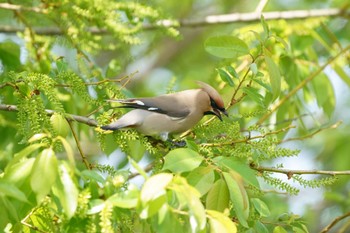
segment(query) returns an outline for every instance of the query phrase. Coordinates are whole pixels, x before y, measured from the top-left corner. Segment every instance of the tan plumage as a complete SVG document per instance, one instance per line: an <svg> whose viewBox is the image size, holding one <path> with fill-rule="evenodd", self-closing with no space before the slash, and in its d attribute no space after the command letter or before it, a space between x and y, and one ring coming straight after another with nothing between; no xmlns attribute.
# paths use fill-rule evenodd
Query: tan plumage
<svg viewBox="0 0 350 233"><path fill-rule="evenodd" d="M199 81L198 82L202 89L192 89L170 94L147 98L140 98L120 100L111 100L111 102L118 102L122 104L124 108L134 108L116 121L108 125L100 127L105 130L116 130L124 128L134 128L141 133L147 135L154 136L158 135L165 141L168 137L168 133L181 133L191 128L200 121L204 115L212 114L217 116L221 120L221 113L227 115L222 98L214 88L207 84Z"/></svg>

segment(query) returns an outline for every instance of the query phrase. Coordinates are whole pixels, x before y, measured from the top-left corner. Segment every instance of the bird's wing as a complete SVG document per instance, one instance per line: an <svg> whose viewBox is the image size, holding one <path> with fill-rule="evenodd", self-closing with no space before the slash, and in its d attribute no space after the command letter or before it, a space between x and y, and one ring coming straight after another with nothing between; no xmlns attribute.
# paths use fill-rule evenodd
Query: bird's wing
<svg viewBox="0 0 350 233"><path fill-rule="evenodd" d="M165 114L175 119L181 119L187 116L191 112L186 104L182 103L176 98L172 96L166 95L161 96L163 97L140 98L136 98L119 100L110 100L110 102L118 102L124 105L119 107L126 108L141 109L149 111L158 113Z"/></svg>

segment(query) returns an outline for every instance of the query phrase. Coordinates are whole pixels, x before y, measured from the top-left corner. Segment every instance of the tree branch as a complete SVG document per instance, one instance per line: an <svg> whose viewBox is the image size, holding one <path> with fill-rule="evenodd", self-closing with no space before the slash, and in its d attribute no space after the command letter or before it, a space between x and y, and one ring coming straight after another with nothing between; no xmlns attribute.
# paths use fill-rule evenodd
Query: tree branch
<svg viewBox="0 0 350 233"><path fill-rule="evenodd" d="M48 11L44 9L37 7L28 7L20 5L18 5L7 3L0 3L0 9L10 10L15 11L29 11L37 13L46 14L48 13Z"/></svg>
<svg viewBox="0 0 350 233"><path fill-rule="evenodd" d="M148 30L153 30L162 27L195 27L242 22L259 22L262 14L266 20L271 20L286 19L284 20L302 19L320 17L350 17L350 12L343 9L335 8L331 8L329 9L323 9L301 10L287 11L259 12L237 13L217 15L211 15L201 19L186 19L175 21L177 20L161 20L154 24L147 24L143 25L143 29ZM57 35L62 35L62 31L58 28L54 27L47 27L45 28L33 28L36 34L52 36ZM17 5L5 4L12 6L3 9L13 10L32 11L39 13L45 13L45 11L38 8L18 6ZM0 26L0 32L5 33L15 33L24 31L23 27ZM92 34L108 34L108 30L92 27L86 30Z"/></svg>
<svg viewBox="0 0 350 233"><path fill-rule="evenodd" d="M333 129L337 128L341 123L342 125L342 121L340 121L336 122L336 123L326 127L320 128L309 134L298 137L292 138L288 138L280 141L279 143L284 143L290 141L303 140L308 138L312 138L315 135L325 130L329 129Z"/></svg>
<svg viewBox="0 0 350 233"><path fill-rule="evenodd" d="M97 127L97 123L94 119L82 116L71 114L65 114L65 118L69 121L73 121L73 120L87 125L90 126ZM17 106L16 105L12 105L0 104L0 110L5 111L13 112L17 112L18 110ZM51 116L52 115L56 112L53 110L46 109L45 112L46 110L47 115Z"/></svg>
<svg viewBox="0 0 350 233"><path fill-rule="evenodd" d="M294 95L307 84L311 81L318 75L329 65L335 61L337 59L343 54L349 50L350 50L350 45L340 51L339 53L332 57L323 65L315 72L310 75L305 79L302 81L293 89L286 95L282 98L274 105L271 108L269 112L268 112L264 115L258 120L257 125L261 125L264 121L290 98Z"/></svg>
<svg viewBox="0 0 350 233"><path fill-rule="evenodd" d="M336 218L328 225L319 233L324 233L329 232L331 228L335 226L338 222L350 216L350 212L348 212Z"/></svg>
<svg viewBox="0 0 350 233"><path fill-rule="evenodd" d="M188 27L207 26L212 25L233 23L240 22L256 22L260 21L262 14L266 20L291 19L301 19L319 17L342 16L346 17L350 15L350 13L342 9L336 8L331 8L329 9L321 9L303 10L285 11L263 12L233 13L232 14L214 15L208 16L203 19L190 19L179 21L179 27ZM170 27L170 26L177 27L172 21L166 20L162 21L158 22L157 26L158 25ZM153 29L155 25L151 25L146 29Z"/></svg>
<svg viewBox="0 0 350 233"><path fill-rule="evenodd" d="M78 137L75 131L71 121L67 120L67 121L69 125L74 138L79 152L81 156L82 160L87 168L87 169L91 170L92 168L92 167L88 161L81 147L81 145L79 141Z"/></svg>
<svg viewBox="0 0 350 233"><path fill-rule="evenodd" d="M230 141L215 143L203 143L199 144L202 146L211 147L219 147L227 145L233 145L237 143L242 143L247 142L252 140L264 138L269 135L279 134L280 133L285 132L292 128L294 128L296 127L291 125L281 129L275 131L271 131L264 134L250 137L248 137L241 139Z"/></svg>
<svg viewBox="0 0 350 233"><path fill-rule="evenodd" d="M269 167L259 166L252 164L250 164L250 167L255 170L261 172L269 172L280 173L285 174L290 178L295 174L303 175L308 174L330 175L334 176L337 175L350 175L350 170L339 171L335 171L317 170L299 170L285 169Z"/></svg>

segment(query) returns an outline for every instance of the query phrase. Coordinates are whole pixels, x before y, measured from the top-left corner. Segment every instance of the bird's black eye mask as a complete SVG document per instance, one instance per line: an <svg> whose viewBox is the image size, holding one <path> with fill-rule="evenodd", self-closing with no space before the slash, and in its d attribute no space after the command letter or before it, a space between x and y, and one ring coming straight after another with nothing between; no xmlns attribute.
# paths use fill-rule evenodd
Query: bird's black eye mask
<svg viewBox="0 0 350 233"><path fill-rule="evenodd" d="M215 101L211 98L210 97L210 102L211 106L213 109L217 109L222 112L226 111L225 110L225 108L218 107L218 106Z"/></svg>

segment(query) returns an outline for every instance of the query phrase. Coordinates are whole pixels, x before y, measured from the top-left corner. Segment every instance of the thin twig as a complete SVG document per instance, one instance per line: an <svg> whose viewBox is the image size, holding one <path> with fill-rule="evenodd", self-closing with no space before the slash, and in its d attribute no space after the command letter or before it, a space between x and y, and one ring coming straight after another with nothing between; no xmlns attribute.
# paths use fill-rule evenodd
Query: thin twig
<svg viewBox="0 0 350 233"><path fill-rule="evenodd" d="M325 233L330 231L332 227L333 227L340 221L348 217L350 217L350 212L348 212L336 218L328 225L319 233Z"/></svg>
<svg viewBox="0 0 350 233"><path fill-rule="evenodd" d="M299 137L292 138L288 138L284 140L282 140L278 143L284 143L290 141L303 140L308 138L312 138L315 135L321 132L322 131L329 129L334 129L338 127L342 122L343 121L339 121L327 127L320 128L309 134Z"/></svg>
<svg viewBox="0 0 350 233"><path fill-rule="evenodd" d="M270 135L273 135L288 131L289 129L294 128L296 127L291 125L284 128L274 131L268 132L264 134L250 137L248 137L241 139L230 141L223 142L217 143L204 143L200 144L201 146L208 147L219 147L227 145L233 145L239 143L244 143L252 140L264 138Z"/></svg>
<svg viewBox="0 0 350 233"><path fill-rule="evenodd" d="M271 126L276 126L287 123L290 123L296 120L300 119L304 117L310 116L310 114L302 114L296 117L290 118L275 122L276 123L267 123L259 126L264 127L266 127L267 128ZM240 132L249 132L250 130L246 128L241 128ZM279 142L282 143L286 141L284 141Z"/></svg>
<svg viewBox="0 0 350 233"><path fill-rule="evenodd" d="M246 79L246 78L248 75L251 69L249 68L251 67L249 67L244 75L235 89L235 90L231 98L231 100L228 106L226 107L229 108L235 104L237 103L244 98L245 94L244 92L241 97L240 96L239 100L236 100L236 96L241 87ZM253 59L252 64L254 61Z"/></svg>
<svg viewBox="0 0 350 233"><path fill-rule="evenodd" d="M74 138L78 149L81 156L82 160L87 168L87 169L91 170L92 168L90 164L87 159L87 158L82 150L78 137L74 129L71 121L67 120L67 121L69 125Z"/></svg>
<svg viewBox="0 0 350 233"><path fill-rule="evenodd" d="M0 3L0 9L10 10L17 11L28 11L37 13L46 14L49 12L45 9L44 9L37 7L28 7L20 5L18 5L7 3Z"/></svg>
<svg viewBox="0 0 350 233"><path fill-rule="evenodd" d="M320 74L326 67L332 63L348 50L350 50L350 45L349 45L338 53L338 54L332 57L323 65L315 72L310 75L305 79L301 82L293 89L286 95L278 101L275 105L271 107L270 111L268 112L258 120L257 125L261 125L265 120L281 106L290 98L294 95L307 84Z"/></svg>
<svg viewBox="0 0 350 233"><path fill-rule="evenodd" d="M84 83L85 86L89 86L98 85L109 82L114 82L118 83L121 81L118 79L103 79L105 80L94 82L88 82ZM71 87L74 85L66 84L55 84L56 87Z"/></svg>
<svg viewBox="0 0 350 233"><path fill-rule="evenodd" d="M268 0L260 0L258 5L257 6L255 10L255 12L260 13L262 12L268 2Z"/></svg>
<svg viewBox="0 0 350 233"><path fill-rule="evenodd" d="M23 16L22 12L19 10L14 9L14 14L19 20L20 21L25 25L29 32L31 43L33 48L35 52L36 60L39 62L41 59L41 55L38 48L35 44L35 32L28 21L27 18ZM12 5L10 0L8 0L9 4Z"/></svg>
<svg viewBox="0 0 350 233"><path fill-rule="evenodd" d="M350 175L350 170L336 171L316 170L295 170L289 169L275 168L271 167L257 166L253 164L251 164L250 167L255 170L261 172L270 172L286 174L288 177L289 178L293 176L294 174L298 174L303 175L303 174L328 175L333 175L331 176L340 175Z"/></svg>
<svg viewBox="0 0 350 233"><path fill-rule="evenodd" d="M336 16L348 17L350 14L348 11L338 8L332 8L328 9L321 9L301 10L289 11L259 12L237 13L218 15L211 15L201 19L187 19L175 21L173 20L161 20L153 24L145 24L142 29L148 30L152 30L157 29L161 27L191 27L206 26L222 24L227 24L241 22L256 22L260 21L262 13L265 20L274 20L283 19L287 20L302 19L320 17L338 17ZM43 35L53 36L58 35L62 35L63 33L60 28L54 27L47 27L45 28L37 28L33 29L36 34ZM24 28L20 27L0 26L0 32L7 33L15 33L24 31ZM104 29L100 29L95 27L91 27L86 30L92 34L110 34L110 32ZM21 8L22 11L28 8ZM32 10L29 7L28 10Z"/></svg>
<svg viewBox="0 0 350 233"><path fill-rule="evenodd" d="M26 226L31 229L38 232L45 233L46 233L46 232L42 230L37 227L30 224L26 222L28 218L29 219L39 207L36 207L32 209L29 214L25 216L26 217L21 220L21 224Z"/></svg>
<svg viewBox="0 0 350 233"><path fill-rule="evenodd" d="M65 114L65 118L69 121L73 121L72 120L88 125L88 126L97 127L97 123L94 119L82 116L71 114ZM0 110L5 111L13 112L17 112L18 111L18 107L16 105L12 105L0 104ZM45 110L48 116L50 116L54 114L55 112L56 111L52 110L47 109Z"/></svg>
<svg viewBox="0 0 350 233"><path fill-rule="evenodd" d="M148 164L143 170L146 172L147 172L151 171L154 166L154 165L153 161L152 163ZM134 178L135 177L140 175L140 173L136 172L137 173L133 173L129 175L128 180L130 180Z"/></svg>
<svg viewBox="0 0 350 233"><path fill-rule="evenodd" d="M3 87L9 86L15 88L16 88L16 85L11 82L6 82L4 84L3 82L0 86L0 89L5 88Z"/></svg>

